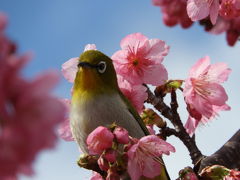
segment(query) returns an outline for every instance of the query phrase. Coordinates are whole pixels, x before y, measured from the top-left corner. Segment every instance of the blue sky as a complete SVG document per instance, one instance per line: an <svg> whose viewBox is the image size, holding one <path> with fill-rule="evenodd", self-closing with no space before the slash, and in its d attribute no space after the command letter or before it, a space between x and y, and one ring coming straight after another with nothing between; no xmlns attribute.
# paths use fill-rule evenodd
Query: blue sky
<svg viewBox="0 0 240 180"><path fill-rule="evenodd" d="M161 19L161 14L159 8L152 6L151 1L135 0L123 0L119 1L107 0L102 1L96 0L50 0L35 1L27 0L16 1L8 0L1 0L0 10L6 13L9 17L9 25L7 29L7 34L18 44L20 53L29 52L33 52L34 57L24 70L23 74L30 79L39 73L51 69L55 69L60 70L61 64L70 58L78 56L82 52L85 45L89 43L95 43L98 49L110 56L118 49L120 40L128 34L136 32L140 32L151 38L158 38L164 40L170 47L170 54L164 59L164 64L168 70L170 78L174 78L183 79L187 77L187 73L190 67L200 58L206 55L210 56L213 62L218 62L222 61L227 62L233 71L224 86L229 96L228 104L233 108L230 112L223 112L214 120L204 127L200 127L197 131L196 136L197 143L203 154L209 155L214 152L225 143L228 138L239 128L239 109L240 103L239 98L240 56L240 45L238 44L233 47L228 47L225 41L225 35L216 36L205 33L201 26L196 24L188 30L184 30L178 26L173 28L169 28L163 25ZM36 176L28 178L22 176L20 180L54 180L52 179L64 180L68 179L75 180L82 180L89 179L90 172L77 167L76 161L79 156L78 148L75 143L67 142L59 140L57 147L53 150L49 151L45 151L38 156L34 165L36 172ZM172 179L176 178L179 170L184 167L191 165L190 158L186 149L180 141L174 137L168 139L176 148L176 153L164 158ZM71 84L62 78L60 83L55 90L54 94L59 97L70 98L70 92ZM183 104L179 111L184 123L187 118L187 114L183 102L181 94L179 94L179 102Z"/></svg>

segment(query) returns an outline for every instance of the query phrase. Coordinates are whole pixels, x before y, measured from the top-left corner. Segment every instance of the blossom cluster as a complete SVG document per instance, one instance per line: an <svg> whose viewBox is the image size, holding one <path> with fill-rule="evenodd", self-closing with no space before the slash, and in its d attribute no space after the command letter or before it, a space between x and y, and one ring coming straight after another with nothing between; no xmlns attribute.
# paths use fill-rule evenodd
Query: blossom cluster
<svg viewBox="0 0 240 180"><path fill-rule="evenodd" d="M183 28L187 28L191 26L195 21L200 21L201 25L205 26L205 30L211 33L216 34L226 32L227 36L227 41L230 46L233 46L236 42L240 35L240 0L152 0L153 4L160 7L163 14L163 19L164 23L168 26L173 26L180 23Z"/></svg>
<svg viewBox="0 0 240 180"><path fill-rule="evenodd" d="M34 173L32 168L32 164L38 153L44 149L53 148L57 139L55 129L58 124L63 121L65 109L61 102L50 94L50 90L55 86L58 81L58 75L54 72L49 72L41 75L30 81L25 79L20 75L20 71L22 68L30 59L29 55L18 56L16 52L16 45L6 37L4 31L7 24L7 17L1 13L0 16L0 93L0 160L0 180L13 180L18 179L18 174L31 175Z"/></svg>
<svg viewBox="0 0 240 180"><path fill-rule="evenodd" d="M171 145L158 137L153 135L146 136L140 139L136 139L129 136L127 130L121 127L112 124L112 127L108 128L100 126L90 133L87 139L87 143L90 155L97 155L98 159L97 162L99 166L102 171L106 172L107 176L106 179L109 180L114 179L118 179L127 171L130 176L132 180L138 180L142 176L150 178L153 178L161 174L162 161L160 157L164 154L168 155L172 152L175 152L175 148ZM92 179L101 179L101 175L95 173Z"/></svg>
<svg viewBox="0 0 240 180"><path fill-rule="evenodd" d="M168 80L168 74L162 63L164 57L168 54L169 48L164 41L157 39L149 39L140 33L135 33L127 36L121 41L120 45L122 49L114 53L111 57L117 74L119 88L139 112L142 112L141 116L151 135L142 138L138 140L128 136L128 132L123 128L120 127L108 128L100 126L89 135L87 139L87 143L90 154L98 157L98 164L101 170L106 172L108 180L114 177L118 179L122 172L128 172L132 179L136 180L143 176L152 178L159 175L159 157L164 153L169 154L169 151L174 151L173 147L167 144L156 136L153 127L155 125L160 128L166 128L166 122L151 109L144 109L144 102L147 98L146 87L142 84L150 84L157 87L155 93L157 97L163 97L167 94L178 88L182 90L189 114L189 117L185 125L186 130L191 136L200 124L205 124L218 115L221 110L230 110L230 108L226 103L228 97L221 83L226 81L231 71L225 63L210 64L210 58L207 56L197 61L195 65L191 68L188 77L184 80ZM62 71L65 78L73 83L77 72L78 58L72 58L63 64ZM66 140L73 140L69 124L69 119L66 119L59 130L61 136ZM186 174L186 178L198 179L191 170ZM93 44L85 46L85 50L96 50L96 46ZM95 173L91 180L102 179L101 175ZM68 108L70 108L70 100L63 100ZM169 150L159 149L161 143Z"/></svg>
<svg viewBox="0 0 240 180"><path fill-rule="evenodd" d="M132 103L139 113L143 111L144 106L144 102L147 98L146 88L141 84L149 84L157 86L159 88L163 87L165 92L160 96L165 96L165 94L171 92L168 89L169 84L177 83L177 86L182 86L182 80L168 81L168 74L165 68L162 64L164 57L168 54L169 48L165 43L165 42L158 39L149 39L140 33L136 33L126 36L120 43L122 49L116 52L111 56L117 73L118 83L120 88L123 93ZM226 103L228 98L224 88L220 84L227 80L228 76L231 71L225 63L218 63L211 65L209 57L204 57L198 61L190 70L188 78L185 79L185 85L183 88L183 93L189 114L189 117L185 125L187 132L192 135L195 131L199 124L205 124L218 115L218 112L224 110L230 110L230 107ZM65 78L71 82L73 82L76 75L78 58L72 58L62 65L62 71ZM69 121L67 118L64 124L63 122L62 128L60 128L60 135L66 140L73 140L69 125ZM92 44L86 46L85 50L89 50L91 49L96 50L96 46ZM150 132L154 132L152 125L148 125ZM70 106L70 102L68 101L67 106Z"/></svg>

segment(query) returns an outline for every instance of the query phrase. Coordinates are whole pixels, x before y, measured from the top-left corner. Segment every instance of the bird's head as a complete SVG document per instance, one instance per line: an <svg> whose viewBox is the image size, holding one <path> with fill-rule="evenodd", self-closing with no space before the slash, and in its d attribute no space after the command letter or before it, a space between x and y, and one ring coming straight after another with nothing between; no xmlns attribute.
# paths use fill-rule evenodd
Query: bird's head
<svg viewBox="0 0 240 180"><path fill-rule="evenodd" d="M77 72L74 84L74 91L80 92L85 91L96 93L103 93L101 92L109 93L118 89L116 73L111 59L107 56L99 51L95 50L88 50L81 54L79 59L78 66L78 72Z"/></svg>

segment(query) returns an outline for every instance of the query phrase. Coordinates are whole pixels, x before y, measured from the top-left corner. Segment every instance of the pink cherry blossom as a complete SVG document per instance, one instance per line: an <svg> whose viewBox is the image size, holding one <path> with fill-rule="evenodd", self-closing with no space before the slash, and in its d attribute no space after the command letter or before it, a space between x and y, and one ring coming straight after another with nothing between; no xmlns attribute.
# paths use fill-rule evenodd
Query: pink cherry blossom
<svg viewBox="0 0 240 180"><path fill-rule="evenodd" d="M5 66L1 66L0 72L2 76L0 81L1 87L1 99L2 99L0 107L1 113L0 143L2 148L0 150L0 161L2 162L2 166L0 166L0 177L9 176L7 175L14 176L19 173L23 173L30 176L33 172L31 166L33 161L38 152L43 149L53 147L54 143L56 140L56 135L54 131L55 126L63 120L64 114L64 108L58 100L48 95L49 90L56 84L57 78L56 74L50 73L40 77L31 82L26 81L19 76L18 72L26 60L24 58L20 59L10 57L12 58L6 59ZM44 134L41 133L44 128ZM1 65L5 64L1 61Z"/></svg>
<svg viewBox="0 0 240 180"><path fill-rule="evenodd" d="M76 74L78 70L78 66L77 68L79 58L77 57L73 57L75 58L72 58L67 61L63 64L62 65L62 73L66 80L67 80L72 83L74 82ZM84 49L84 51L91 50L96 50L96 45L94 44L87 44Z"/></svg>
<svg viewBox="0 0 240 180"><path fill-rule="evenodd" d="M87 142L88 149L90 154L99 154L99 155L106 149L110 148L112 145L113 140L114 136L111 131L106 128L107 127L100 126L98 127L88 135L86 142Z"/></svg>
<svg viewBox="0 0 240 180"><path fill-rule="evenodd" d="M129 140L129 135L127 130L121 127L116 127L113 132L114 136L115 136L118 143L124 144L128 144Z"/></svg>
<svg viewBox="0 0 240 180"><path fill-rule="evenodd" d="M163 84L167 79L168 76L165 68L162 64L163 59L168 53L169 48L164 41L157 39L149 39L145 36L140 33L135 33L127 36L123 39L120 44L122 49L114 53L112 57L113 62L117 73L127 80L132 84L140 84L144 83L148 84L157 85Z"/></svg>
<svg viewBox="0 0 240 180"><path fill-rule="evenodd" d="M212 24L215 24L217 20L219 8L219 0L188 0L187 5L187 11L188 15L191 19L192 21L196 21L201 20L207 17L208 16L210 16L210 21L211 19Z"/></svg>
<svg viewBox="0 0 240 180"><path fill-rule="evenodd" d="M141 84L139 85L138 83L137 85L133 84L132 84L123 78L123 77L119 75L117 76L118 80L118 84L121 91L128 99L136 109L139 113L142 112L142 111L144 107L144 102L147 98L146 87L145 87Z"/></svg>
<svg viewBox="0 0 240 180"><path fill-rule="evenodd" d="M187 1L185 0L152 0L153 5L158 6L161 8L161 11L163 15L163 21L165 24L166 25L172 27L170 26L175 26L176 24L180 24L183 28L187 28L191 26L193 23L189 17L188 16L186 11Z"/></svg>
<svg viewBox="0 0 240 180"><path fill-rule="evenodd" d="M0 14L0 77L0 148L0 179L3 180L16 179L21 174L27 175L29 176L33 174L32 164L39 152L45 149L53 148L57 139L55 131L56 126L63 121L65 112L64 107L61 102L50 94L51 91L58 81L58 74L51 72L46 73L30 81L25 79L20 75L20 71L24 65L28 62L30 57L28 55L22 56L18 56L15 52L16 47L4 34L4 28L6 24L6 19Z"/></svg>
<svg viewBox="0 0 240 180"><path fill-rule="evenodd" d="M229 110L230 108L226 103L228 97L224 89L220 84L227 80L228 76L231 71L225 63L210 64L210 57L204 57L198 61L191 69L188 77L185 81L185 85L183 93L188 107L189 114L189 118L185 126L189 134L193 133L200 122L204 124L217 115L219 111L224 110Z"/></svg>
<svg viewBox="0 0 240 180"><path fill-rule="evenodd" d="M222 0L221 4L220 5L219 14L223 17L227 19L232 19L240 16L240 1L238 0Z"/></svg>
<svg viewBox="0 0 240 180"><path fill-rule="evenodd" d="M154 177L159 175L161 171L162 161L159 157L163 154L165 154L169 155L171 150L171 152L175 152L175 148L171 145L158 137L154 135L150 135L142 138L135 144L131 147L127 153L128 155L128 172L132 180L138 180L142 175L149 178L154 178Z"/></svg>
<svg viewBox="0 0 240 180"><path fill-rule="evenodd" d="M65 118L65 119L60 125L58 129L58 133L60 137L66 141L74 141L74 140L70 127L70 120L68 114L67 115ZM67 111L68 112L70 112L71 101L68 99L62 99L63 104L64 104Z"/></svg>

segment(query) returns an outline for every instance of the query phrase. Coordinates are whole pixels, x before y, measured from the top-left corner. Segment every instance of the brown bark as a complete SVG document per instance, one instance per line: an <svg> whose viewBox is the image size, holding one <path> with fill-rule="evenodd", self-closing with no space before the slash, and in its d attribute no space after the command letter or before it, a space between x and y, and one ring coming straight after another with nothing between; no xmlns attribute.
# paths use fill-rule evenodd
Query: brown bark
<svg viewBox="0 0 240 180"><path fill-rule="evenodd" d="M198 165L199 169L196 167L199 173L204 167L208 166L215 165L215 164L222 165L230 169L240 168L240 130L238 130L220 149L210 156L204 158Z"/></svg>

